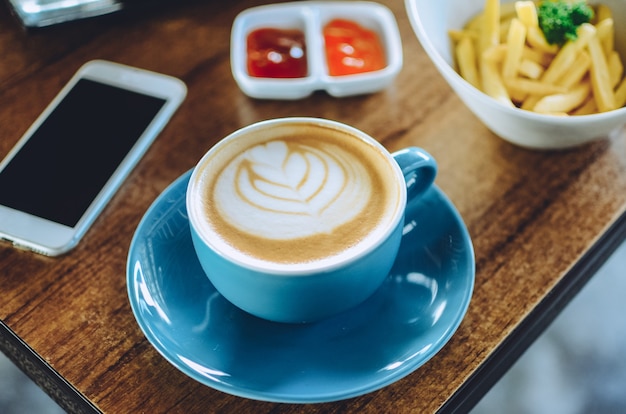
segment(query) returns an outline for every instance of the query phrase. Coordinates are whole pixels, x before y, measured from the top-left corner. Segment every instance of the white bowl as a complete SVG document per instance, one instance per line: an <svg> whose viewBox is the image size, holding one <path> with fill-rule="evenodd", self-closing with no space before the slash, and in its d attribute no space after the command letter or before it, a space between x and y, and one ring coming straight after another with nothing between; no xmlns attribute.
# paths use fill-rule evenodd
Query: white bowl
<svg viewBox="0 0 626 414"><path fill-rule="evenodd" d="M243 92L252 97L263 99L302 99L317 90L326 90L330 95L338 97L375 92L391 83L402 67L402 48L398 27L394 16L388 8L377 3L369 2L331 2L301 1L295 2L260 6L248 9L240 13L234 21L231 36L231 67L234 78ZM333 18L344 18L355 22L377 33L386 52L387 66L381 70L354 75L338 76L330 76L327 69L322 31L325 24ZM307 77L286 79L252 77L248 73L246 66L247 59L246 40L249 33L253 30L266 27L283 28L300 28L304 33L307 50L308 72Z"/></svg>
<svg viewBox="0 0 626 414"><path fill-rule="evenodd" d="M572 147L594 140L607 137L610 132L626 124L626 107L603 113L589 115L565 117L541 114L503 105L472 86L457 73L453 66L453 54L448 33L448 29L461 29L469 19L484 8L484 0L405 0L406 9L417 38L441 74L463 102L493 133L514 144L533 149L558 149ZM626 0L602 0L601 2L611 8L616 25L616 43L622 59L626 59L626 29L623 25L626 20ZM501 3L508 3L512 0L505 0Z"/></svg>

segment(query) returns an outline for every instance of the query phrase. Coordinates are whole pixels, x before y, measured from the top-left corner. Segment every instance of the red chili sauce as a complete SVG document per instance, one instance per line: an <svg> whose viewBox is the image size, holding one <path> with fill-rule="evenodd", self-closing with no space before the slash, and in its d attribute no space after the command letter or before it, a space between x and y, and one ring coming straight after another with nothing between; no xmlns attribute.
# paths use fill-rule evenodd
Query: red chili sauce
<svg viewBox="0 0 626 414"><path fill-rule="evenodd" d="M333 19L323 29L327 62L330 76L336 76L349 75L380 70L386 66L385 52L377 33L365 28L354 22L343 19Z"/></svg>
<svg viewBox="0 0 626 414"><path fill-rule="evenodd" d="M296 29L261 28L253 31L247 36L247 68L249 75L253 77L276 78L296 78L305 77L308 72L305 40L303 31Z"/></svg>

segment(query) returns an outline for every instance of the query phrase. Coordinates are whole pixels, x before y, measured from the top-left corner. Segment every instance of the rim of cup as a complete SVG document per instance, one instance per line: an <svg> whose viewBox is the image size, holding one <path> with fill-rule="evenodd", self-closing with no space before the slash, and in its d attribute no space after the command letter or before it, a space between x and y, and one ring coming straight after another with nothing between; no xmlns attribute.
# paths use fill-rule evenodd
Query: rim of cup
<svg viewBox="0 0 626 414"><path fill-rule="evenodd" d="M260 121L243 127L231 133L219 141L204 154L193 169L187 189L186 202L190 224L200 238L212 251L226 260L240 267L262 273L280 275L305 276L322 272L329 272L355 262L368 255L387 240L403 219L407 200L407 192L403 174L398 164L391 153L379 142L368 134L352 126L336 121L322 118L306 117L285 117ZM235 248L224 248L228 244L220 240L212 240L208 233L214 232L209 229L209 224L201 217L203 213L199 211L198 203L193 198L197 196L198 180L202 168L214 154L235 140L256 130L268 128L283 124L304 124L331 127L358 138L377 149L380 153L389 163L397 180L394 184L398 186L398 194L399 198L391 217L385 225L379 230L380 234L376 237L369 238L363 243L359 243L357 247L327 258L304 263L278 263L250 257L240 252Z"/></svg>

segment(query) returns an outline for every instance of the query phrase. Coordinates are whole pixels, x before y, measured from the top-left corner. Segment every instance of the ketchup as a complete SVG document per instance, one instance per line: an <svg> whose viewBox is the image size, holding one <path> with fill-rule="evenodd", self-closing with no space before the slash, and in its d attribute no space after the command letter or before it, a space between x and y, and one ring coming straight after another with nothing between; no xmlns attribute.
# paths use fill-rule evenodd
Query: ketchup
<svg viewBox="0 0 626 414"><path fill-rule="evenodd" d="M307 63L305 39L303 31L296 29L261 28L251 32L247 38L247 69L250 76L255 77L278 78L298 78L307 76Z"/></svg>
<svg viewBox="0 0 626 414"><path fill-rule="evenodd" d="M324 27L323 31L328 69L331 76L338 76L355 74L379 70L387 66L383 47L378 36L374 31L367 29L352 21L343 19L333 19Z"/></svg>

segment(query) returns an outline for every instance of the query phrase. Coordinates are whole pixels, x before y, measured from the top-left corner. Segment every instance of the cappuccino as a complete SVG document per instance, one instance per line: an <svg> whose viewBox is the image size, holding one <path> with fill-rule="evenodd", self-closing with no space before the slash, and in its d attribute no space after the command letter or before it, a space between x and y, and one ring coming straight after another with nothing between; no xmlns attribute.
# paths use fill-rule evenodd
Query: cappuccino
<svg viewBox="0 0 626 414"><path fill-rule="evenodd" d="M332 262L334 258L366 250L394 227L394 221L403 209L404 189L397 177L397 165L381 148L353 132L332 126L313 122L301 122L278 125L269 125L218 143L198 166L193 187L200 204L198 214L201 218L202 234L216 249L245 262L260 261L284 265Z"/></svg>

